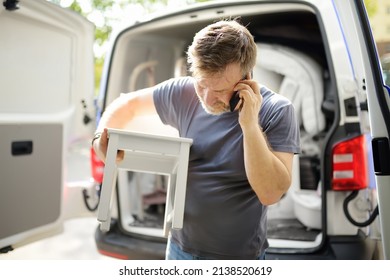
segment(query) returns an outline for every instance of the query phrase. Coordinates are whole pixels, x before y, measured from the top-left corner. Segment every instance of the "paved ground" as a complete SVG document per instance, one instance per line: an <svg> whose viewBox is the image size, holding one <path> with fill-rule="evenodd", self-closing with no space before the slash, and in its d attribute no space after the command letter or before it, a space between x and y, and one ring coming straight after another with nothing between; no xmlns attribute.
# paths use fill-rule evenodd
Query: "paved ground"
<svg viewBox="0 0 390 280"><path fill-rule="evenodd" d="M99 254L96 248L94 240L94 234L95 230L98 225L96 218L79 218L77 219L69 220L64 225L64 231L62 234L52 237L18 248L13 251L6 254L0 254L0 260L51 260L116 260Z"/></svg>

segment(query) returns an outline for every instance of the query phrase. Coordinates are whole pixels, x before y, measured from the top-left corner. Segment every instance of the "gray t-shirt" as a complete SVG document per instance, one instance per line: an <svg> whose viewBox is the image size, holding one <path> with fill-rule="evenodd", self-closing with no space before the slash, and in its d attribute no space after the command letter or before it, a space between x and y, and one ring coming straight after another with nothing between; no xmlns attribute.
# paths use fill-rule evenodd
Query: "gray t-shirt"
<svg viewBox="0 0 390 280"><path fill-rule="evenodd" d="M208 114L202 107L194 89L192 77L183 77L169 80L157 86L154 92L154 102L158 113L163 123L170 125L178 129L180 137L193 138L193 144L190 150L185 211L183 229L171 231L172 239L181 249L194 255L218 259L254 259L263 253L268 246L266 235L266 217L267 207L261 204L248 182L245 171L243 155L243 140L242 131L238 121L238 111L225 113L218 116ZM299 129L292 104L285 98L262 86L261 91L263 102L259 117L261 126L273 150L284 152L299 153Z"/></svg>

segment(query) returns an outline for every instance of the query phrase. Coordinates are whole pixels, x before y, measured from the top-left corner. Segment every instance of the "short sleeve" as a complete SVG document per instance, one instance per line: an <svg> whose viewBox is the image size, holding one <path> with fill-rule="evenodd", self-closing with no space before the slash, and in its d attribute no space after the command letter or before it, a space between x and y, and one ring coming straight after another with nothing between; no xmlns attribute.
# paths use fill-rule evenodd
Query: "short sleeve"
<svg viewBox="0 0 390 280"><path fill-rule="evenodd" d="M273 94L264 101L262 110L260 116L260 123L267 138L268 142L274 151L296 153L300 153L300 133L299 126L293 104L286 98L277 94Z"/></svg>
<svg viewBox="0 0 390 280"><path fill-rule="evenodd" d="M184 121L188 120L188 115L191 114L194 109L194 103L198 101L193 85L191 77L182 77L170 79L155 86L153 93L153 98L155 107L160 118L163 123L171 126L181 131Z"/></svg>

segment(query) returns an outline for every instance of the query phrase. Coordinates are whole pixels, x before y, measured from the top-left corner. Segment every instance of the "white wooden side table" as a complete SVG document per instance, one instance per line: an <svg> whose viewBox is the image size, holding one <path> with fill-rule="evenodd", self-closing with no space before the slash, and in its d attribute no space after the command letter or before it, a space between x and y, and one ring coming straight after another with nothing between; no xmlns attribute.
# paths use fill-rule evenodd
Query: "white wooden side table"
<svg viewBox="0 0 390 280"><path fill-rule="evenodd" d="M140 172L168 175L169 179L167 191L166 204L164 222L164 235L167 237L171 228L176 229L182 229L183 223L189 154L190 147L193 139L147 134L116 129L108 129L109 141L104 170L103 182L98 209L98 220L101 224L99 228L103 231L108 231L110 227L111 217L111 209L112 199L116 183L118 169L122 169ZM126 152L123 161L117 162L116 158L118 149Z"/></svg>

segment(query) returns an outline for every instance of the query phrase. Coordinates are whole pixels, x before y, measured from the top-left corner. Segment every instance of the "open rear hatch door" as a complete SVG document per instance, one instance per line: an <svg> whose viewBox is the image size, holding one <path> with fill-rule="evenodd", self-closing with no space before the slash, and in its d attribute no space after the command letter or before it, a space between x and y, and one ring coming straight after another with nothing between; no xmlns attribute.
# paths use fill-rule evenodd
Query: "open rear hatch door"
<svg viewBox="0 0 390 280"><path fill-rule="evenodd" d="M48 236L61 231L63 222L63 205L66 170L66 153L70 135L74 128L74 120L80 99L92 98L93 91L93 25L77 14L43 0L22 0L18 1L4 1L0 9L0 39L1 43L0 60L0 211L0 251L5 252L22 245Z"/></svg>
<svg viewBox="0 0 390 280"><path fill-rule="evenodd" d="M385 258L390 260L390 150L390 146L389 142L390 134L390 95L389 88L385 85L374 40L364 6L363 0L346 1L342 0L333 0L333 7L337 12L339 22L343 28L344 38L349 49L351 71L353 71L359 94L366 94L368 101L368 112L370 119L374 165L377 188L380 219L381 225L382 240Z"/></svg>

